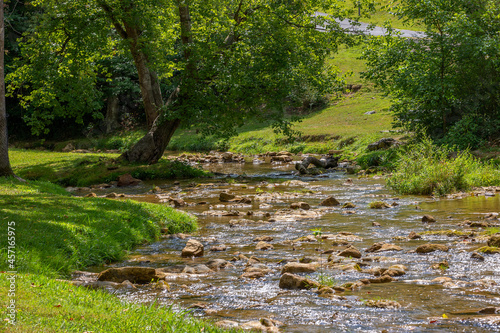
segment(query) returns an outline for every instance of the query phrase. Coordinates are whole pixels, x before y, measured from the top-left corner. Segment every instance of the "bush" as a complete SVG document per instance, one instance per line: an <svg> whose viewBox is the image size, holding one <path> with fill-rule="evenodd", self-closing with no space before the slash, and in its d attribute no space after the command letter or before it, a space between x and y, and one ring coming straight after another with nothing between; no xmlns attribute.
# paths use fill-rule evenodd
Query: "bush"
<svg viewBox="0 0 500 333"><path fill-rule="evenodd" d="M396 170L392 176L387 180L387 185L399 193L406 194L442 195L458 191L468 190L475 186L483 186L500 185L500 172L491 162L486 162L482 163L472 156L468 150L457 153L455 158L449 157L456 153L448 146L435 146L428 138L423 141L407 147L398 154L399 159L396 165Z"/></svg>

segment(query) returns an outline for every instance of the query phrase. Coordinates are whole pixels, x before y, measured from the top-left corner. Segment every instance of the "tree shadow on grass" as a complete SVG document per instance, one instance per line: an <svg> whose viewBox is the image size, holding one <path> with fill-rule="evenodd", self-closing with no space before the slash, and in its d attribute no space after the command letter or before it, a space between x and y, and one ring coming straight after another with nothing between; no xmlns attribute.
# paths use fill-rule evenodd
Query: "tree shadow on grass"
<svg viewBox="0 0 500 333"><path fill-rule="evenodd" d="M34 273L42 267L47 271L67 274L72 270L121 259L126 251L137 245L155 240L158 236L159 228L157 224L152 222L150 212L136 203L98 198L82 198L57 196L45 194L35 194L31 195L18 195L0 196L0 209L4 221L15 221L16 249L20 255L20 270ZM7 236L2 236L0 240L0 249L7 249ZM3 227L1 233L5 233L8 229ZM0 269L5 269L5 259Z"/></svg>

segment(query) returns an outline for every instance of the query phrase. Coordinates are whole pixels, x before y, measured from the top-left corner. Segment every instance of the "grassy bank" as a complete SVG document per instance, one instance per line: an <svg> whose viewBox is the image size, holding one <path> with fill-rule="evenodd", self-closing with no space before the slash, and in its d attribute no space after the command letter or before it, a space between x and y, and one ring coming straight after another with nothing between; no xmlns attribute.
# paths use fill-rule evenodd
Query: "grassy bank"
<svg viewBox="0 0 500 333"><path fill-rule="evenodd" d="M37 181L22 183L16 180L1 178L0 183L0 207L3 221L15 222L17 268L20 272L41 273L51 277L64 276L73 270L122 259L130 249L140 244L154 241L159 238L161 228L168 228L170 232L189 232L196 229L196 221L194 217L166 206L130 201L121 201L102 198L84 198L71 196L60 187L50 183ZM5 222L0 241L0 248L7 249L7 227ZM7 253L3 250L0 254L0 270L7 270Z"/></svg>
<svg viewBox="0 0 500 333"><path fill-rule="evenodd" d="M500 185L500 168L492 162L480 161L467 151L456 153L452 148L445 146L437 146L427 139L422 142L406 147L399 152L395 166L395 173L387 180L387 185L399 193L408 194L442 195L459 191L466 191L475 187Z"/></svg>
<svg viewBox="0 0 500 333"><path fill-rule="evenodd" d="M104 292L75 287L66 282L55 280L60 277L66 277L71 271L103 263L122 259L133 246L154 241L159 238L161 228L168 228L170 232L189 232L196 229L196 221L194 217L166 206L128 201L116 201L108 199L71 197L62 187L47 182L33 181L23 183L13 179L0 178L0 207L2 223L0 234L0 298L2 306L0 310L0 330L7 332L199 332L220 332L224 331L206 323L155 305L148 306L125 303L113 295ZM5 319L10 310L7 305L15 299L17 323L13 325ZM8 230L14 238L15 259L8 257ZM12 297L11 274L5 272L17 270L15 296Z"/></svg>
<svg viewBox="0 0 500 333"><path fill-rule="evenodd" d="M14 172L25 179L48 181L65 186L83 186L114 181L121 175L129 173L134 177L143 180L206 177L207 173L199 169L177 162L173 162L163 158L158 163L151 165L128 164L123 162L118 163L114 160L120 155L116 154L92 153L83 154L17 149L10 149L9 155Z"/></svg>
<svg viewBox="0 0 500 333"><path fill-rule="evenodd" d="M0 329L4 332L103 332L110 333L117 332L183 332L187 333L196 332L228 332L198 319L194 320L188 314L176 313L167 308L158 306L154 304L148 306L126 303L106 292L74 287L68 283L54 280L41 275L25 274L17 275L16 301L15 305L17 312L16 324L14 325L4 320L0 321ZM7 304L10 285L7 280L8 274L0 274L0 297L2 304ZM7 318L7 307L1 306L0 315L2 319Z"/></svg>

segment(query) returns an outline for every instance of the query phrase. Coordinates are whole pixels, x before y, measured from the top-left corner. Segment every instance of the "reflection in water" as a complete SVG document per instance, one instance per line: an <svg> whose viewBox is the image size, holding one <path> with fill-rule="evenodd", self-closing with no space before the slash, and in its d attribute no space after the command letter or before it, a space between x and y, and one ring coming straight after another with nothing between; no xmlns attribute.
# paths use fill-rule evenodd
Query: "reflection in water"
<svg viewBox="0 0 500 333"><path fill-rule="evenodd" d="M383 180L374 178L353 179L352 184L341 171L318 177L299 178L308 184L294 186L283 181L297 179L290 165L273 167L269 164L210 164L210 171L230 174L202 184L185 181L177 185L154 182L164 190L161 194L148 192L154 184L147 184L134 190L135 199L159 203L166 197L181 197L191 205L184 209L199 217L200 231L191 236L205 244L205 255L200 258L181 258L180 253L188 239L173 237L136 250L129 259L115 266L139 265L157 267L167 267L180 264L205 264L211 259L224 259L231 262L231 267L207 274L173 274L167 277L170 289L161 291L144 286L122 296L137 302L158 302L183 308L193 307L194 315L212 316L215 320L228 319L241 322L266 317L274 318L284 323L283 330L287 332L337 332L346 331L379 332L385 329L391 332L490 332L500 330L500 318L493 315L480 315L477 311L482 308L500 306L500 255L484 255L484 262L471 258L471 251L483 245L485 240L479 237L482 229L471 230L475 236L424 235L422 239L408 240L408 233L454 229L464 231L463 220L482 221L484 213L500 211L500 196L488 197L483 196L452 200L412 196L397 196L384 187ZM319 270L305 275L314 280L327 280L336 286L375 277L360 270L397 265L404 265L407 272L393 283L369 284L359 289L337 293L328 298L318 296L314 291L293 291L280 289L278 285L283 264L307 257L322 263ZM312 234L314 229L325 235L348 231L362 239L348 242L364 254L360 259L338 257L334 254L346 247L342 242L326 239L319 242L293 241ZM273 218L276 211L299 201L307 202L319 217L279 219ZM264 277L257 279L239 278L252 261L237 259L240 253L248 258L255 257L254 266L270 270ZM451 246L450 252L435 252L424 255L415 253L417 246L431 242ZM252 204L223 203L219 201L219 194L226 190L239 196L252 198ZM363 252L377 241L398 245L404 250L376 253ZM399 310L367 307L367 300L395 300L403 306ZM319 202L332 195L342 203L351 202L356 208L320 207ZM269 235L274 249L269 251L256 251L254 238ZM246 216L236 217L212 216L205 213L216 210L237 210ZM390 209L369 209L369 203L378 200L392 205ZM426 224L420 221L424 214L431 214L438 222ZM225 243L227 251L211 252L208 248ZM448 268L436 269L430 266L447 260ZM208 202L202 205L194 205L200 201ZM330 254L331 264L326 264Z"/></svg>

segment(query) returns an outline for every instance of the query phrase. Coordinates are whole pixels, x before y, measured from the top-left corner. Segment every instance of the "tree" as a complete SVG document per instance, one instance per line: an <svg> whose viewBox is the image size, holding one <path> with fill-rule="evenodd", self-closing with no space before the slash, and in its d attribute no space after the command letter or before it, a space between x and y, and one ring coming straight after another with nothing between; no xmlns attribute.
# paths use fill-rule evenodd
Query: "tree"
<svg viewBox="0 0 500 333"><path fill-rule="evenodd" d="M8 149L7 119L6 107L5 102L5 91L4 68L4 58L5 52L4 47L5 43L4 15L4 4L3 0L0 4L0 177L10 176L14 176L9 160Z"/></svg>
<svg viewBox="0 0 500 333"><path fill-rule="evenodd" d="M500 8L495 0L431 0L427 1L409 0L397 4L396 11L401 18L418 23L425 28L426 37L418 39L402 39L395 33L385 37L373 38L365 54L369 69L364 76L374 81L393 97L394 101L392 108L396 118L396 124L411 131L422 129L433 138L448 143L457 144L462 147L476 147L486 140L498 137L500 131L500 41L498 37L500 32Z"/></svg>
<svg viewBox="0 0 500 333"><path fill-rule="evenodd" d="M185 127L194 123L202 133L226 136L234 134L237 127L254 118L279 122L284 130L289 129L289 122L283 120L284 111L291 100L291 94L302 94L313 89L324 94L339 88L341 81L335 70L324 65L326 61L341 42L349 38L332 18L313 15L319 9L334 11L341 17L348 12L330 1L296 0L257 0L251 1L237 0L93 0L71 1L37 0L32 3L40 7L36 27L25 35L22 50L23 55L21 63L13 74L9 75L10 91L22 95L22 105L30 111L28 120L34 128L40 131L56 116L74 116L79 120L84 112L91 112L102 107L102 97L95 84L97 76L107 72L102 60L115 56L127 56L132 59L136 68L149 131L138 143L122 156L130 161L154 163L161 157L174 132L182 123ZM326 32L317 32L317 25L328 27Z"/></svg>

